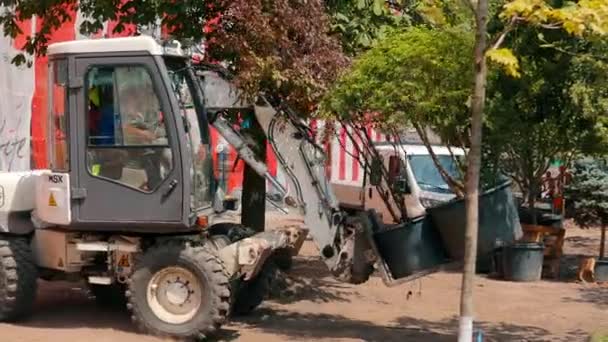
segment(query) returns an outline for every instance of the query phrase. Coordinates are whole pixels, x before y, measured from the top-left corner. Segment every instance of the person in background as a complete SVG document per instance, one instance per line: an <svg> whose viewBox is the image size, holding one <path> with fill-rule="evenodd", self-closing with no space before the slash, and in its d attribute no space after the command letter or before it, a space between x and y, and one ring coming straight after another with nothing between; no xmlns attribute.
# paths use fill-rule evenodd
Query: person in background
<svg viewBox="0 0 608 342"><path fill-rule="evenodd" d="M556 193L556 181L554 177L553 179L551 172L547 171L544 176L542 182L543 186L542 187L542 198L549 199L553 199Z"/></svg>

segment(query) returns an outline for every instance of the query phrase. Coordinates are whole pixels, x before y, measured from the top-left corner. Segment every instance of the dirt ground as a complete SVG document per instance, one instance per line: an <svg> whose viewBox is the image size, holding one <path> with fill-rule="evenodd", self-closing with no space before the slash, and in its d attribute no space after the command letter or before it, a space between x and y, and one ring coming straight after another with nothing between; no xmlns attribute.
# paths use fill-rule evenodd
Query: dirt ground
<svg viewBox="0 0 608 342"><path fill-rule="evenodd" d="M392 288L385 287L379 277L373 277L369 282L358 286L342 284L332 279L316 256L317 252L311 242L307 241L286 281L288 287L248 317L236 319L222 328L219 339L226 341L455 341L461 274L454 272L435 273L413 282ZM579 255L595 255L599 244L599 230L583 230L568 225L561 281L545 280L534 283L514 283L478 276L475 291L476 329L482 332L485 341L587 341L590 334L608 327L608 286L577 284L573 279ZM91 342L152 342L161 340L136 333L125 310L99 308L81 287L68 284L41 282L36 313L27 322L0 325L0 342L78 342L82 341Z"/></svg>

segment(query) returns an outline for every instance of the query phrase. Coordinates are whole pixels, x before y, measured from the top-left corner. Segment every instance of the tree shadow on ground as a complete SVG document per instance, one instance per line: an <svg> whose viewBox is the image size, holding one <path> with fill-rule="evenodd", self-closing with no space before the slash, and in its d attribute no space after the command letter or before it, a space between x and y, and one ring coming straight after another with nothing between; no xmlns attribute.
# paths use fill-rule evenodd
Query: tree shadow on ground
<svg viewBox="0 0 608 342"><path fill-rule="evenodd" d="M454 341L453 337L445 334L425 331L418 329L403 328L393 325L378 325L368 321L352 319L339 315L307 313L298 313L281 310L267 309L256 310L256 315L240 319L237 323L246 327L251 327L266 333L281 335L287 341L308 341L325 338L340 339L356 339L366 341Z"/></svg>
<svg viewBox="0 0 608 342"><path fill-rule="evenodd" d="M538 327L513 324L502 322L498 323L494 322L475 322L474 330L475 336L481 332L484 341L515 341L538 342L550 341L559 342L567 342L581 339L588 336L586 332L579 330L572 331L562 336L552 336L548 330ZM452 319L440 322L426 321L409 317L398 318L396 323L405 328L413 328L418 327L424 331L448 335L452 336L456 336L458 331L458 318L454 317Z"/></svg>
<svg viewBox="0 0 608 342"><path fill-rule="evenodd" d="M409 341L413 342L432 341L455 341L457 334L458 320L454 318L439 322L428 321L411 317L402 317L387 325L379 325L369 321L352 319L339 315L334 315L307 313L295 313L282 310L266 309L256 310L256 315L238 320L236 324L257 329L264 332L283 336L287 340L300 341L326 338L343 339L358 339L371 342L394 341ZM558 342L567 342L575 340L582 340L587 334L582 331L574 331L562 336L550 336L550 332L542 328L503 323L476 322L475 327L476 333L482 331L483 341L516 341L539 342L549 341Z"/></svg>
<svg viewBox="0 0 608 342"><path fill-rule="evenodd" d="M592 304L599 308L604 310L608 309L608 288L606 285L592 284L588 284L580 287L579 290L580 296L577 298L567 297L563 299L566 302L570 302Z"/></svg>
<svg viewBox="0 0 608 342"><path fill-rule="evenodd" d="M294 260L293 269L285 273L281 271L273 284L269 299L285 304L301 301L326 302L349 302L348 297L358 292L349 285L341 283L333 278L329 272L326 265L322 261L317 258L311 257L299 257Z"/></svg>

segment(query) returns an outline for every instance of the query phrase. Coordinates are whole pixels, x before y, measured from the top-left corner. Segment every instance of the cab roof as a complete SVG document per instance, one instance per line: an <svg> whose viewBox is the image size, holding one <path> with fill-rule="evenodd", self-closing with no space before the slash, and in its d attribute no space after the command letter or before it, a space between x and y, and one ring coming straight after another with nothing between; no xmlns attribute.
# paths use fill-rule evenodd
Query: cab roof
<svg viewBox="0 0 608 342"><path fill-rule="evenodd" d="M153 55L176 55L183 56L181 49L173 49L170 53L153 38L149 36L138 36L136 37L106 38L100 39L90 39L78 40L56 43L49 45L48 50L48 55L73 54L101 53L122 52L144 52Z"/></svg>

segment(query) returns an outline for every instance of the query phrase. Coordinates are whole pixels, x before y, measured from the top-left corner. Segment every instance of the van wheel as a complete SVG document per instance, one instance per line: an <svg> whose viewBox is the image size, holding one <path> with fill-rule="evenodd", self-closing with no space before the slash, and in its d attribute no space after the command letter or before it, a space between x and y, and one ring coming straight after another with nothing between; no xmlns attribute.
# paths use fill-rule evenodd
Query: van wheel
<svg viewBox="0 0 608 342"><path fill-rule="evenodd" d="M2 237L0 240L0 321L16 321L30 315L34 304L37 292L37 281L38 275L32 252L27 239L16 237Z"/></svg>
<svg viewBox="0 0 608 342"><path fill-rule="evenodd" d="M230 291L228 275L223 263L216 253L204 247L194 247L177 244L167 244L149 249L137 265L130 279L127 292L128 308L132 314L132 318L141 329L154 335L182 339L201 339L210 336L225 322L229 311Z"/></svg>

